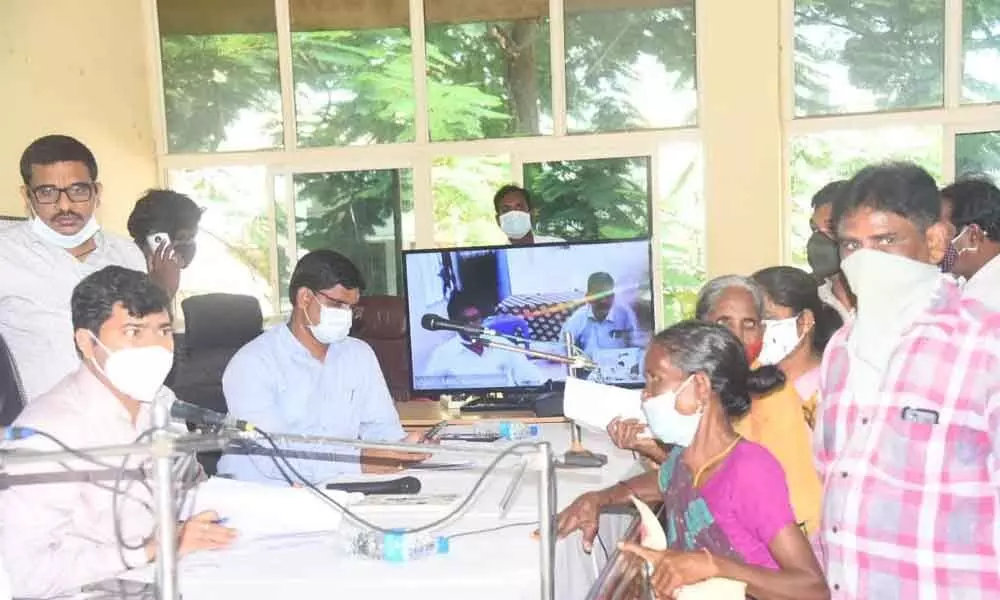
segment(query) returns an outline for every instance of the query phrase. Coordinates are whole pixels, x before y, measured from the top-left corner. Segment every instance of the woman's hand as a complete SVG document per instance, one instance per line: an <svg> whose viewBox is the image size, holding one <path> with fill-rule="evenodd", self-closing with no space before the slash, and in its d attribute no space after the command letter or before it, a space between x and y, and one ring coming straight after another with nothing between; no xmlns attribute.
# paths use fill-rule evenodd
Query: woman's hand
<svg viewBox="0 0 1000 600"><path fill-rule="evenodd" d="M627 419L615 418L607 426L608 435L616 446L624 450L633 451L657 463L662 463L666 457L665 453L656 441L649 434L647 426L636 419Z"/></svg>
<svg viewBox="0 0 1000 600"><path fill-rule="evenodd" d="M619 544L620 550L634 555L652 565L654 569L651 578L651 587L659 597L672 597L679 588L706 580L718 576L719 570L711 554L706 551L696 552L655 551L632 543L624 542Z"/></svg>
<svg viewBox="0 0 1000 600"><path fill-rule="evenodd" d="M603 504L602 495L598 492L589 492L580 496L557 516L557 534L559 538L564 538L575 531L580 530L582 537L582 545L585 552L590 553L592 549L594 539L598 533L599 517Z"/></svg>

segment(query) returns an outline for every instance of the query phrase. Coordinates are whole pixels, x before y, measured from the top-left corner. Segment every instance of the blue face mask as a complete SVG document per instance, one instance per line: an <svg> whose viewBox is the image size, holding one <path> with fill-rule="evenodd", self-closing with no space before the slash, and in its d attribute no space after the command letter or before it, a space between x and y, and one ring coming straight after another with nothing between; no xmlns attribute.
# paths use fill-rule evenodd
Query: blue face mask
<svg viewBox="0 0 1000 600"><path fill-rule="evenodd" d="M52 244L64 249L69 250L78 247L89 240L100 231L100 227L97 222L95 217L92 215L85 225L76 234L66 235L58 232L51 228L35 215L31 222L31 228L33 233L44 241Z"/></svg>

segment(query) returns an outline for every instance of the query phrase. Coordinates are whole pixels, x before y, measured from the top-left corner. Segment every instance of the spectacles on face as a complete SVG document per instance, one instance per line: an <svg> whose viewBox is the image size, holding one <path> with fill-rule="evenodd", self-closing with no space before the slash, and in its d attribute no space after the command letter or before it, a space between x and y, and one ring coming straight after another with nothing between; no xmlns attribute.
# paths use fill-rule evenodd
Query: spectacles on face
<svg viewBox="0 0 1000 600"><path fill-rule="evenodd" d="M331 308L347 310L351 310L354 321L360 320L363 316L364 312L364 307L353 305L347 303L332 297L320 290L313 293L327 301L320 303Z"/></svg>
<svg viewBox="0 0 1000 600"><path fill-rule="evenodd" d="M64 192L72 203L85 203L91 201L96 190L93 183L78 182L66 187L59 187L52 185L43 185L33 188L31 191L32 196L39 205L52 205L57 203Z"/></svg>

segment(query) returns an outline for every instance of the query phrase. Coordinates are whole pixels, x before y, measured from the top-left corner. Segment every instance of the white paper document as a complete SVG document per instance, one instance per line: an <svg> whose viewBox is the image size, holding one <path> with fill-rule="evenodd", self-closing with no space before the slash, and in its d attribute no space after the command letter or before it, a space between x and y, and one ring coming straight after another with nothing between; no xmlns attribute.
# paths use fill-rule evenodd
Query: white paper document
<svg viewBox="0 0 1000 600"><path fill-rule="evenodd" d="M212 478L196 487L186 498L182 518L199 512L211 510L216 512L226 521L226 526L236 529L243 539L280 534L291 534L330 531L337 530L343 517L333 504L322 499L309 489L278 486L219 478ZM363 495L325 489L326 495L345 506L359 501Z"/></svg>
<svg viewBox="0 0 1000 600"><path fill-rule="evenodd" d="M645 423L645 418L641 408L640 389L627 389L569 377L565 382L564 399L564 415L573 420L584 428L603 432L611 421L617 417L624 419L637 419Z"/></svg>

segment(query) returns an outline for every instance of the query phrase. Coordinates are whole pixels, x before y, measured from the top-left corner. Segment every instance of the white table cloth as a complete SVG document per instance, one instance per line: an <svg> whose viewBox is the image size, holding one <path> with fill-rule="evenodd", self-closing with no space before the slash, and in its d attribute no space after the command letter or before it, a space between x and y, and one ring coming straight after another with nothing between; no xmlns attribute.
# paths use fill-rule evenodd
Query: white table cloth
<svg viewBox="0 0 1000 600"><path fill-rule="evenodd" d="M185 600L241 599L250 600L344 598L430 600L477 598L487 600L536 600L540 594L539 544L530 535L535 526L523 526L453 539L449 554L429 557L406 564L395 564L349 556L344 549L344 535L303 535L243 540L229 550L192 555L181 561L180 586ZM489 477L472 508L458 521L437 534L451 534L501 526L507 523L537 522L537 475L529 469L505 519L500 520L499 504L517 462L511 459L504 462L499 475ZM603 488L639 471L632 454L615 449L606 435L585 434L584 442L589 449L609 455L609 464L600 469L557 470L557 505L562 509L583 492ZM585 596L606 558L601 544L596 542L593 558L582 551L578 534L557 543L555 564L557 599L578 600ZM439 504L421 506L385 506L360 504L354 510L382 527L420 526L446 513L450 506ZM483 469L456 471L413 471L422 483L421 494L466 494ZM624 515L605 515L601 523L603 546L613 553L617 538L623 533L631 517ZM543 425L542 435L559 455L569 447L569 425ZM125 577L150 580L153 570L129 573ZM431 460L448 461L453 455L437 455ZM475 457L476 464L488 462L484 457ZM340 531L348 527L346 518Z"/></svg>

